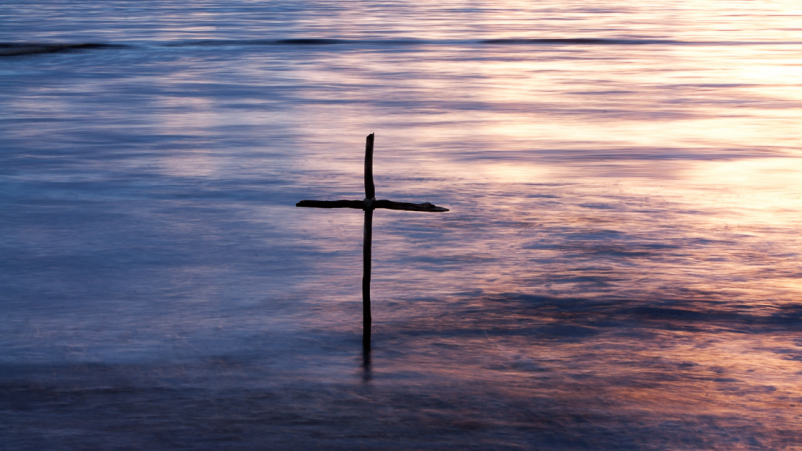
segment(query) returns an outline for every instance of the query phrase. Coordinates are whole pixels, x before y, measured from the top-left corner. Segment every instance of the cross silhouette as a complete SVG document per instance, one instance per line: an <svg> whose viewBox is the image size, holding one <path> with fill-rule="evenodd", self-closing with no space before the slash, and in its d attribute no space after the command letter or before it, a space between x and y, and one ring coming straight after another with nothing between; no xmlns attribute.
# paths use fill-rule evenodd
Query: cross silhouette
<svg viewBox="0 0 802 451"><path fill-rule="evenodd" d="M371 314L370 297L372 228L373 209L382 209L427 212L445 212L450 210L429 203L415 204L375 199L375 187L373 179L373 156L374 134L369 134L366 140L364 179L365 183L365 200L345 200L329 201L303 200L296 204L296 207L329 208L351 208L364 210L363 271L362 289L363 307L363 349L367 351L370 347L372 318Z"/></svg>

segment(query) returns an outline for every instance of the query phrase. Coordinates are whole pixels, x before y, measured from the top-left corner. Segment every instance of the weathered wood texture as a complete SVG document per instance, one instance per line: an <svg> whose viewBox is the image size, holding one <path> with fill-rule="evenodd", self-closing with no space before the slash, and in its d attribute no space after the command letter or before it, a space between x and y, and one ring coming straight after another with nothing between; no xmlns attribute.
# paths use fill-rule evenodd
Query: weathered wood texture
<svg viewBox="0 0 802 451"><path fill-rule="evenodd" d="M341 208L364 209L364 201L360 200L345 200L329 201L307 200L302 200L296 204L296 207L326 208Z"/></svg>
<svg viewBox="0 0 802 451"><path fill-rule="evenodd" d="M372 251L372 221L374 209L383 209L424 212L448 212L448 209L434 205L429 202L418 204L375 199L375 187L373 177L373 158L374 134L370 134L366 139L365 166L364 170L365 192L365 200L343 200L329 201L303 200L297 203L295 207L326 208L347 208L364 210L363 273L362 285L363 307L363 346L366 372L369 371L370 359L371 326L372 322L370 292L371 267Z"/></svg>
<svg viewBox="0 0 802 451"><path fill-rule="evenodd" d="M372 222L375 199L375 187L373 177L373 156L374 134L372 133L366 137L366 146L364 176L365 186L365 198L363 202L364 216L363 255L363 277L362 284L363 306L363 350L369 350L371 343L372 318L371 309L370 289L372 256Z"/></svg>
<svg viewBox="0 0 802 451"><path fill-rule="evenodd" d="M375 197L375 187L373 177L373 156L374 138L374 134L372 133L366 137L365 169L364 173L365 185L365 198L370 199Z"/></svg>
<svg viewBox="0 0 802 451"><path fill-rule="evenodd" d="M450 210L443 207L439 207L428 202L419 204L412 203L396 202L388 200L377 200L375 203L375 208L395 210L415 211L426 212L446 212Z"/></svg>
<svg viewBox="0 0 802 451"><path fill-rule="evenodd" d="M431 212L446 212L450 210L443 207L439 207L428 202L419 204L412 203L396 202L388 200L376 200L374 203L374 208L379 209L402 210L408 211ZM365 205L364 200L344 200L330 201L302 200L295 205L298 207L324 208L341 208L364 209Z"/></svg>

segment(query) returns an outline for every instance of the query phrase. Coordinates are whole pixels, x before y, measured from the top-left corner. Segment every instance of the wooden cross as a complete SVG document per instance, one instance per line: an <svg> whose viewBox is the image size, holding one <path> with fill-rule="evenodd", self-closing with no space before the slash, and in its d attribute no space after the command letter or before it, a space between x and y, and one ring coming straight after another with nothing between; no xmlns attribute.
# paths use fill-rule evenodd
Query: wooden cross
<svg viewBox="0 0 802 451"><path fill-rule="evenodd" d="M303 200L295 205L298 207L327 208L351 208L364 210L363 273L362 287L363 309L363 350L369 350L371 338L371 326L372 322L370 300L371 257L372 235L372 221L374 209L383 209L428 212L445 212L450 210L429 203L415 204L375 199L375 187L373 179L373 154L374 134L369 134L366 140L365 165L364 173L365 187L365 200L347 200L327 201Z"/></svg>

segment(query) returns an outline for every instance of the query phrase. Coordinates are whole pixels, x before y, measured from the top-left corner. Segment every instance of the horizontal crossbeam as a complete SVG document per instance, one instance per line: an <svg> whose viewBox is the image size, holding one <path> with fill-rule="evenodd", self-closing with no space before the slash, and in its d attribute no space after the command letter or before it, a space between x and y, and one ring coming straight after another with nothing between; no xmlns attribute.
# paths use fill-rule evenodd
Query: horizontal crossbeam
<svg viewBox="0 0 802 451"><path fill-rule="evenodd" d="M412 203L396 202L388 200L376 200L373 204L373 208L378 209L400 210L407 211L434 212L445 212L450 210L445 208L436 206L428 202L419 204ZM298 207L323 208L348 208L364 210L366 204L364 200L343 200L329 201L303 200L295 205Z"/></svg>

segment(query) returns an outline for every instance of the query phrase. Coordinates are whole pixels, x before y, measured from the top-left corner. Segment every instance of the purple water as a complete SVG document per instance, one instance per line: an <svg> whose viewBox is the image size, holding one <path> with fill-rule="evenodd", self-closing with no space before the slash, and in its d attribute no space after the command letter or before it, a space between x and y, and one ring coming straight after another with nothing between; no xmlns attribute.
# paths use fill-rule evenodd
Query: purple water
<svg viewBox="0 0 802 451"><path fill-rule="evenodd" d="M795 449L802 440L802 262L802 165L801 14L795 2L585 2L570 2L174 2L5 1L0 7L0 337L0 448L13 450L160 449ZM364 136L376 132L375 174L378 198L443 205L452 211L436 214L376 210L373 243L373 349L368 363L361 351L362 212L294 208L301 199L362 199Z"/></svg>

